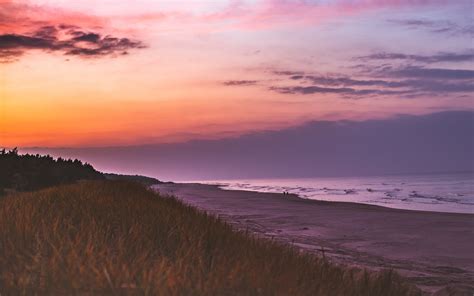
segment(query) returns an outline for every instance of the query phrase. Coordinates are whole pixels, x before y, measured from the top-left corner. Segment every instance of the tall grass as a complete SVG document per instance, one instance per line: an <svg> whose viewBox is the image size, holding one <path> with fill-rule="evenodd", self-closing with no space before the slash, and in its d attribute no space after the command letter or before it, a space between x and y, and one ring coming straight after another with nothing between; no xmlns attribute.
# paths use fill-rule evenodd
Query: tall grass
<svg viewBox="0 0 474 296"><path fill-rule="evenodd" d="M293 248L283 246L271 241L259 239L247 234L233 231L230 226L217 219L184 205L175 199L162 197L137 184L117 181L90 181L72 185L67 185L35 192L11 195L0 199L0 295L24 294L68 295L112 294L123 295L332 295L419 295L419 291L408 285L393 272L373 273L361 272L333 265L313 255L301 254Z"/></svg>

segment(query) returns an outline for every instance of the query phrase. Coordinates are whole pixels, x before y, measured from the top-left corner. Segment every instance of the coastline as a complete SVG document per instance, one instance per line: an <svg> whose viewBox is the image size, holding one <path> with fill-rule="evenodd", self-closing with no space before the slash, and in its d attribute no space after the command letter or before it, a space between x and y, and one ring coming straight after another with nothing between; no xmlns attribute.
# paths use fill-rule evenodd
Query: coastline
<svg viewBox="0 0 474 296"><path fill-rule="evenodd" d="M110 295L363 295L369 296L390 295L422 296L421 291L397 273L388 271L370 272L330 263L326 260L267 239L259 239L251 233L238 232L229 224L175 199L157 193L140 183L123 180L92 180L54 186L36 191L15 193L0 201L0 229L4 235L0 237L1 252L0 257L0 290L3 295L73 295L77 294Z"/></svg>
<svg viewBox="0 0 474 296"><path fill-rule="evenodd" d="M259 236L270 238L283 243L289 243L304 251L322 254L334 262L373 270L386 269L394 269L425 291L432 293L448 286L455 286L463 289L474 290L472 283L474 276L474 257L471 250L474 246L474 214L445 213L394 209L380 206L345 202L318 201L300 198L293 194L267 193L221 189L219 185L211 185L194 183L157 184L151 188L165 194L172 195L188 204L221 218L239 230L247 230Z"/></svg>

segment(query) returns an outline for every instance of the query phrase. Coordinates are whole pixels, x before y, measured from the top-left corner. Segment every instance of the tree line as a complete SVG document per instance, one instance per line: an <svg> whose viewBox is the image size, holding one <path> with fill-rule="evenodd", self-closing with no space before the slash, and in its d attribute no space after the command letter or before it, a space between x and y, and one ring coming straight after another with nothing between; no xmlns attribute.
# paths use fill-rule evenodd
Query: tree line
<svg viewBox="0 0 474 296"><path fill-rule="evenodd" d="M72 183L81 180L96 180L105 179L104 175L96 170L89 164L76 159L64 159L60 157L55 159L49 155L45 155L19 154L17 148L10 150L4 149L0 150L0 195L10 192L21 191L28 191L63 184Z"/></svg>

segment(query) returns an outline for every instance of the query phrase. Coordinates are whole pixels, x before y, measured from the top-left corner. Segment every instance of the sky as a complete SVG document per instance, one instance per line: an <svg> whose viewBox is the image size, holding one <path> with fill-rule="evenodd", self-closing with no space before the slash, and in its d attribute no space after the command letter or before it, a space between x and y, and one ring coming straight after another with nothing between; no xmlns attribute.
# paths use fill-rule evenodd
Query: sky
<svg viewBox="0 0 474 296"><path fill-rule="evenodd" d="M317 121L361 121L390 119L402 114L421 115L444 111L472 111L474 86L473 5L472 0L444 1L411 0L237 0L191 1L121 0L0 0L0 147L113 147L224 139L265 131L279 131Z"/></svg>
<svg viewBox="0 0 474 296"><path fill-rule="evenodd" d="M100 171L127 174L138 174L155 177L161 180L184 181L246 179L333 177L360 176L375 176L399 174L429 174L469 172L474 174L474 111L446 111L424 115L402 115L387 119L356 121L313 121L298 126L272 131L255 132L237 137L222 139L197 140L182 142L118 147L72 148L38 148L20 149L21 153L49 154L54 157L77 158L92 164Z"/></svg>

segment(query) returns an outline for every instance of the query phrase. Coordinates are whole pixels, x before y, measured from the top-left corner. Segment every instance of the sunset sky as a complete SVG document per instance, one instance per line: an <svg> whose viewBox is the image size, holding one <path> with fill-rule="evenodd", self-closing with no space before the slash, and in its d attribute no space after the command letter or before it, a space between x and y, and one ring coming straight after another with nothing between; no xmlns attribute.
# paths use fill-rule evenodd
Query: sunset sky
<svg viewBox="0 0 474 296"><path fill-rule="evenodd" d="M316 120L350 120L383 119L398 114L425 114L448 110L473 110L474 68L472 1L374 0L210 0L206 1L108 0L0 0L0 146L85 147L122 146L223 138L264 130L278 130Z"/></svg>

